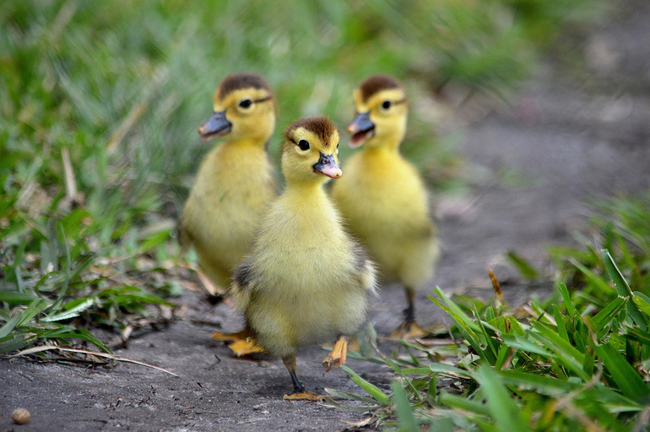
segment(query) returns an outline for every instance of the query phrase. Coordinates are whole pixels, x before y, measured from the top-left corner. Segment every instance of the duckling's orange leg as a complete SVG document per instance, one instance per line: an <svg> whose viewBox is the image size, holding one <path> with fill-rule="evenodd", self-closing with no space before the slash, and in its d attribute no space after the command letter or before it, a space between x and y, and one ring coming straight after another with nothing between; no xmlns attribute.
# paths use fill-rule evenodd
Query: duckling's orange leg
<svg viewBox="0 0 650 432"><path fill-rule="evenodd" d="M239 357L256 353L262 353L266 351L263 348L257 344L255 337L252 331L248 327L239 332L230 334L218 332L213 333L211 337L216 340L226 342L235 355Z"/></svg>
<svg viewBox="0 0 650 432"><path fill-rule="evenodd" d="M328 372L334 367L339 367L345 363L347 356L348 339L344 336L340 336L334 346L332 350L327 357L323 360L322 365L326 368L326 372Z"/></svg>
<svg viewBox="0 0 650 432"><path fill-rule="evenodd" d="M289 372L293 385L293 393L289 395L284 395L284 400L298 400L319 401L323 401L325 398L321 395L306 391L304 385L299 380L296 374L296 359L294 354L291 354L282 358L283 361Z"/></svg>
<svg viewBox="0 0 650 432"><path fill-rule="evenodd" d="M410 287L404 287L407 295L407 307L404 311L405 320L396 330L392 332L391 337L407 340L410 340L426 336L428 333L423 329L420 326L416 321L415 316L415 300L416 290Z"/></svg>

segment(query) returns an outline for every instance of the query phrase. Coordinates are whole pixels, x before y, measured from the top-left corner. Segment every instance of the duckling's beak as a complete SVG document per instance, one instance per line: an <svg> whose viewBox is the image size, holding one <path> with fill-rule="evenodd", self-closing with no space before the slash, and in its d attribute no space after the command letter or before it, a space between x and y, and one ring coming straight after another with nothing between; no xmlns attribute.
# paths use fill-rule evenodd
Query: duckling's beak
<svg viewBox="0 0 650 432"><path fill-rule="evenodd" d="M320 156L319 160L313 167L314 173L320 173L334 179L341 178L342 172L335 162L333 155L326 155L320 152Z"/></svg>
<svg viewBox="0 0 650 432"><path fill-rule="evenodd" d="M206 141L214 137L225 135L231 131L232 125L225 117L226 110L214 113L207 122L199 126L198 130L201 140Z"/></svg>
<svg viewBox="0 0 650 432"><path fill-rule="evenodd" d="M349 148L356 148L360 146L373 136L374 136L374 131L375 125L370 119L368 111L364 113L358 113L356 116L347 128L348 132L354 135L349 143Z"/></svg>

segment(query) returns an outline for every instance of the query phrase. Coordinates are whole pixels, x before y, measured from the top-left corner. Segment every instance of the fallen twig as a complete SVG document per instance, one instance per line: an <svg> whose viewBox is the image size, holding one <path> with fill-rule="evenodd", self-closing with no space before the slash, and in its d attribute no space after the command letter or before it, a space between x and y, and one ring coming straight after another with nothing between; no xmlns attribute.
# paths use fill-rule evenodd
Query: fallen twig
<svg viewBox="0 0 650 432"><path fill-rule="evenodd" d="M58 351L74 353L83 354L106 358L118 361L131 363L155 369L167 373L176 377L180 376L163 368L141 362L134 360L118 357L111 354L70 348L65 348L53 345L45 345L26 349L7 357L14 358L20 356L24 356L35 353L54 350Z"/></svg>

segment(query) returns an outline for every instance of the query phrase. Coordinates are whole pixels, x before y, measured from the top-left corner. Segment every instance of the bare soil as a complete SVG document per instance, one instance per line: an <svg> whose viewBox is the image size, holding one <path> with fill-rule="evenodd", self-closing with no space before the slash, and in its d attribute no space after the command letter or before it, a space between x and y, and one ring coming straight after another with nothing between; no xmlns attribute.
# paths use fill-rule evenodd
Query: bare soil
<svg viewBox="0 0 650 432"><path fill-rule="evenodd" d="M547 268L546 246L571 243L571 232L584 225L592 197L648 190L650 180L650 6L641 1L631 1L630 13L622 13L617 21L596 29L575 48L584 53L586 65L580 74L554 68L552 60L521 92L512 110L500 110L468 125L460 150L467 165L461 174L471 179L472 187L464 195L437 197L438 226L444 247L436 278L419 295L418 319L424 323L444 322L445 316L427 298L435 284L447 292L465 292L486 297L492 295L487 270L494 269L512 303L525 302L532 294L547 295L549 286L532 287L523 283L503 258L505 251L514 250L540 268ZM210 307L197 293L186 292L180 300L187 308L188 320L176 322L159 331L148 332L130 341L128 348L116 350L115 355L159 366L180 375L176 377L145 367L121 362L111 369L37 363L24 359L0 360L0 431L277 431L332 431L357 430L349 425L364 418L363 413L316 403L282 401L282 396L292 388L281 359L267 358L257 362L233 358L226 347L209 339L216 327L197 324L190 320L210 321L228 331L240 329L241 321L225 303ZM324 374L320 362L327 353L317 346L298 352L298 373L312 392L328 388L363 393L340 369ZM374 301L370 318L380 334L386 334L398 325L405 300L401 289L387 286ZM350 359L347 365L375 384L388 390L392 374L374 364ZM20 406L31 411L31 423L22 426L11 423L11 411Z"/></svg>

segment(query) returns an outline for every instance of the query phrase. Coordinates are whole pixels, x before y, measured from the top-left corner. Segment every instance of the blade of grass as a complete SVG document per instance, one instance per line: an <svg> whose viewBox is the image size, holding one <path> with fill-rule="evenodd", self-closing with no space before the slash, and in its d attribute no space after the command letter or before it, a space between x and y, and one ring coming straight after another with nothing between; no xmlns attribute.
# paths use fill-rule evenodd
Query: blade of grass
<svg viewBox="0 0 650 432"><path fill-rule="evenodd" d="M403 378L405 382L409 387L414 395L422 402L422 398L410 379L407 378L405 373L398 364L388 357L384 359L385 364L392 368L395 373Z"/></svg>
<svg viewBox="0 0 650 432"><path fill-rule="evenodd" d="M353 381L363 389L376 400L381 404L387 406L391 404L390 399L387 395L378 388L369 382L362 378L349 368L345 366L341 366L341 369L345 371L349 375Z"/></svg>
<svg viewBox="0 0 650 432"><path fill-rule="evenodd" d="M503 338L505 344L510 347L516 349L524 351L530 353L537 354L542 356L547 357L551 356L551 353L540 346L520 336L504 335Z"/></svg>
<svg viewBox="0 0 650 432"><path fill-rule="evenodd" d="M572 317L575 315L576 310L575 306L572 301L566 285L564 283L560 283L558 287L558 289L560 292L564 301L565 306L567 310L569 316Z"/></svg>
<svg viewBox="0 0 650 432"><path fill-rule="evenodd" d="M11 332L21 320L23 316L22 313L18 313L1 327L0 328L0 338L3 338L9 335Z"/></svg>
<svg viewBox="0 0 650 432"><path fill-rule="evenodd" d="M568 342L570 341L562 315L557 305L553 304L552 307L554 315L555 320L557 325L558 333L564 340Z"/></svg>
<svg viewBox="0 0 650 432"><path fill-rule="evenodd" d="M596 326L595 330L599 337L602 337L602 333L606 330L606 326L611 323L612 320L618 318L620 312L625 306L628 301L627 297L619 296L612 301L604 308L591 319L591 322Z"/></svg>
<svg viewBox="0 0 650 432"><path fill-rule="evenodd" d="M110 353L111 351L108 347L93 335L87 329L77 328L65 325L55 324L57 327L52 329L48 329L40 333L39 336L42 339L81 339L89 342L96 346L106 353Z"/></svg>
<svg viewBox="0 0 650 432"><path fill-rule="evenodd" d="M492 357L496 360L498 356L498 351L491 336L488 332L484 324L483 320L480 319L480 315L478 310L475 305L476 323L477 322L481 330L481 332L484 336L485 343L488 347L491 353ZM494 363L491 364L494 365Z"/></svg>
<svg viewBox="0 0 650 432"><path fill-rule="evenodd" d="M23 305L30 304L34 301L40 299L33 294L26 292L19 292L9 291L11 292L0 291L0 301L16 305Z"/></svg>
<svg viewBox="0 0 650 432"><path fill-rule="evenodd" d="M481 347L481 343L479 335L481 332L480 326L477 326L466 314L462 312L458 306L447 297L438 289L433 290L445 301L445 305L432 296L428 296L433 302L446 312L447 312L472 348L482 357L492 364L496 361L496 357L490 350L485 350Z"/></svg>
<svg viewBox="0 0 650 432"><path fill-rule="evenodd" d="M591 270L574 259L570 259L571 264L573 265L585 275L589 281L601 291L607 295L612 295L615 291L612 287L599 276Z"/></svg>
<svg viewBox="0 0 650 432"><path fill-rule="evenodd" d="M539 276L539 272L526 260L514 251L507 251L506 256L524 278L530 280L535 279Z"/></svg>
<svg viewBox="0 0 650 432"><path fill-rule="evenodd" d="M607 249L603 249L601 252L604 263L608 273L611 279L614 283L616 289L619 295L623 297L630 297L634 295L629 285L621 273Z"/></svg>
<svg viewBox="0 0 650 432"><path fill-rule="evenodd" d="M471 378L471 374L464 370L453 366L442 363L431 363L429 369L435 373L439 373L451 376L458 377L467 378L467 379Z"/></svg>
<svg viewBox="0 0 650 432"><path fill-rule="evenodd" d="M51 311L58 311L63 301L69 290L72 271L71 270L72 262L70 254L70 250L65 233L65 230L62 223L57 223L57 229L60 237L59 241L65 252L65 259L64 273L65 279L63 284L59 291L56 301L53 303L49 309Z"/></svg>
<svg viewBox="0 0 650 432"><path fill-rule="evenodd" d="M499 429L503 431L528 431L527 425L520 413L519 407L515 403L497 374L492 368L484 364L477 370L475 378L480 385L487 400L487 406Z"/></svg>
<svg viewBox="0 0 650 432"><path fill-rule="evenodd" d="M15 271L16 283L17 289L19 293L23 293L24 291L24 284L21 273L20 267L16 266L18 267L15 267Z"/></svg>
<svg viewBox="0 0 650 432"><path fill-rule="evenodd" d="M526 390L532 390L550 396L557 396L583 388L580 384L568 381L561 380L547 376L518 371L507 370L503 370L497 372L505 384L513 385Z"/></svg>
<svg viewBox="0 0 650 432"><path fill-rule="evenodd" d="M428 368L405 368L400 371L404 374L425 375L427 375L432 371Z"/></svg>
<svg viewBox="0 0 650 432"><path fill-rule="evenodd" d="M365 396L359 395L352 393L334 389L329 388L325 388L325 391L330 395L344 399L350 400L354 400L366 403L373 405L377 405L377 401L374 399Z"/></svg>
<svg viewBox="0 0 650 432"><path fill-rule="evenodd" d="M496 361L494 367L498 370L503 368L506 361L509 357L509 355L512 351L511 348L504 344L503 344L499 346L499 350Z"/></svg>
<svg viewBox="0 0 650 432"><path fill-rule="evenodd" d="M650 395L650 389L639 374L611 344L607 343L608 344L593 346L597 356L601 358L605 366L610 373L614 381L624 395L635 401Z"/></svg>
<svg viewBox="0 0 650 432"><path fill-rule="evenodd" d="M43 322L52 322L65 320L73 318L78 316L82 312L86 310L92 306L97 302L97 299L93 297L84 300L76 306L68 310L53 315L49 315L40 319Z"/></svg>
<svg viewBox="0 0 650 432"><path fill-rule="evenodd" d="M19 326L25 325L33 320L35 317L37 315L48 306L48 302L43 299L37 299L32 302L22 313L23 317L18 325Z"/></svg>
<svg viewBox="0 0 650 432"><path fill-rule="evenodd" d="M644 331L638 328L633 327L627 329L627 333L625 337L634 339L638 341L647 346L650 346L650 333Z"/></svg>
<svg viewBox="0 0 650 432"><path fill-rule="evenodd" d="M644 294L640 292L635 292L633 296L632 295L632 300L636 306L640 309L640 311L649 316L650 316L650 298Z"/></svg>
<svg viewBox="0 0 650 432"><path fill-rule="evenodd" d="M534 327L537 332L532 332L529 334L547 348L546 349L554 353L557 360L561 362L567 367L572 370L575 374L586 382L590 379L585 373L583 369L584 359L585 355L575 348L569 343L560 337L555 330L551 329L547 325L540 322L534 322Z"/></svg>
<svg viewBox="0 0 650 432"><path fill-rule="evenodd" d="M633 298L634 294L630 287L615 263L608 250L604 249L601 252L607 271L615 286L620 296ZM648 329L648 324L636 305L632 302L627 302L627 310L629 315L632 319L642 330L647 331Z"/></svg>
<svg viewBox="0 0 650 432"><path fill-rule="evenodd" d="M11 339L1 342L0 343L0 355L7 354L14 351L22 349L29 345L37 336L33 333L21 333L15 335Z"/></svg>
<svg viewBox="0 0 650 432"><path fill-rule="evenodd" d="M409 432L420 432L419 424L415 417L407 396L406 392L398 381L393 381L392 385L393 393L392 397L395 403L400 431Z"/></svg>
<svg viewBox="0 0 650 432"><path fill-rule="evenodd" d="M472 331L476 333L480 332L479 328L468 315L466 315L458 305L447 296L444 293L439 287L434 287L434 293L437 294L447 307L445 308L449 310L454 313L453 314L462 319L463 322L467 323L472 330ZM440 302L432 296L428 297L437 304L440 305Z"/></svg>
<svg viewBox="0 0 650 432"><path fill-rule="evenodd" d="M431 405L435 405L436 398L437 392L437 380L435 375L432 375L429 381L427 389L426 399L429 403Z"/></svg>
<svg viewBox="0 0 650 432"><path fill-rule="evenodd" d="M462 410L480 415L489 416L490 412L489 408L485 404L468 399L465 397L457 396L449 393L445 391L441 391L439 398L439 402L451 408L461 409Z"/></svg>

